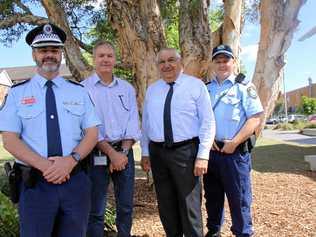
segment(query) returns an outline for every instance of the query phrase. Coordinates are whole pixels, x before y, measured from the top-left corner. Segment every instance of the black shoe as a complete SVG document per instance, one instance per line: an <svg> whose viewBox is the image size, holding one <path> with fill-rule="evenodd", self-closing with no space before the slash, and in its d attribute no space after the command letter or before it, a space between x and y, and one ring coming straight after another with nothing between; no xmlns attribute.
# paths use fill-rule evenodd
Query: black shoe
<svg viewBox="0 0 316 237"><path fill-rule="evenodd" d="M206 237L221 237L220 231L219 231L215 233L209 232L204 236Z"/></svg>

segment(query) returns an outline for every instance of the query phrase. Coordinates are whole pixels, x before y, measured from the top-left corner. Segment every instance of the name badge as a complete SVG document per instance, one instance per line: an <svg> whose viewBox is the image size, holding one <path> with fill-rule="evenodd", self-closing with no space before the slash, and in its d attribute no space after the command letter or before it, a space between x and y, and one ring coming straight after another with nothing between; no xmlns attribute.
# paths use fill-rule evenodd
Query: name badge
<svg viewBox="0 0 316 237"><path fill-rule="evenodd" d="M95 166L99 166L101 165L106 166L107 164L107 156L94 156L94 164Z"/></svg>
<svg viewBox="0 0 316 237"><path fill-rule="evenodd" d="M26 97L22 98L21 103L22 104L27 105L31 105L36 103L36 101L35 97L31 96L33 97Z"/></svg>
<svg viewBox="0 0 316 237"><path fill-rule="evenodd" d="M77 106L85 104L83 102L71 101L64 101L63 103L64 105L68 105Z"/></svg>

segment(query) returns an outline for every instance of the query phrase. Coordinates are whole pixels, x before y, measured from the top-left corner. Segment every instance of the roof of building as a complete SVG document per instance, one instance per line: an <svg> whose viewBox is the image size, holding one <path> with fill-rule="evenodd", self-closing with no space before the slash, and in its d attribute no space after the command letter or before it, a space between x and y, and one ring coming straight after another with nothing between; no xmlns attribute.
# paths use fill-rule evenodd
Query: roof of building
<svg viewBox="0 0 316 237"><path fill-rule="evenodd" d="M6 71L12 81L16 81L29 79L30 78L36 74L36 66L25 66L21 67L14 67L4 68L0 68L0 72L2 72L4 70ZM68 68L65 64L62 64L60 68L60 75L64 77L71 77L71 74Z"/></svg>

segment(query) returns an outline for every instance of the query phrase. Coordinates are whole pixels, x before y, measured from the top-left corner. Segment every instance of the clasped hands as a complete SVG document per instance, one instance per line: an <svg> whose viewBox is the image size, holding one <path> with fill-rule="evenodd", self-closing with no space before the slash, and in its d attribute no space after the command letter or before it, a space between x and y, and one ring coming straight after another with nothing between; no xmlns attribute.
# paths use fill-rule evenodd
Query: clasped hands
<svg viewBox="0 0 316 237"><path fill-rule="evenodd" d="M40 169L42 172L43 176L47 182L55 184L60 184L65 182L70 179L70 174L73 169L77 164L77 162L70 156L60 157L62 156L56 156L52 157L48 157L48 159L43 159L42 162Z"/></svg>

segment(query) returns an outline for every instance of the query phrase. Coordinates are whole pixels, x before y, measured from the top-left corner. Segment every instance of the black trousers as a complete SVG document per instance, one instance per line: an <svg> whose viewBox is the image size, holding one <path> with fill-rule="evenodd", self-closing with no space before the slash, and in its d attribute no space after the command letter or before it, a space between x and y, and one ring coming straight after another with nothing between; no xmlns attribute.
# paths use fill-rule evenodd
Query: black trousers
<svg viewBox="0 0 316 237"><path fill-rule="evenodd" d="M149 148L149 152L154 182L156 191L160 218L167 237L183 237L183 235L187 237L203 237L201 207L201 185L200 178L193 175L194 165L198 150L198 143L193 142L176 148L165 148L150 141Z"/></svg>

